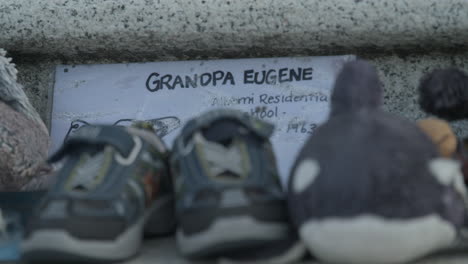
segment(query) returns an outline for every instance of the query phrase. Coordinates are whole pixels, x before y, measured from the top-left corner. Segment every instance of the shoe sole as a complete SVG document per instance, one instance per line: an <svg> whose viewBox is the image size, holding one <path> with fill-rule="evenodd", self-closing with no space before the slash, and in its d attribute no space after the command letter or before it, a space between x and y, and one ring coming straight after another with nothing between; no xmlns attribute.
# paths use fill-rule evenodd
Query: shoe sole
<svg viewBox="0 0 468 264"><path fill-rule="evenodd" d="M296 238L289 241L280 247L272 247L268 246L267 250L269 253L265 256L256 256L258 257L244 256L248 254L243 254L242 259L236 259L221 257L218 264L280 264L297 263L301 262L308 253L307 249L303 243ZM283 241L278 243L284 243Z"/></svg>
<svg viewBox="0 0 468 264"><path fill-rule="evenodd" d="M388 219L373 215L364 215L340 219L335 218L305 221L299 229L299 233L306 247L320 260L327 263L348 263L352 264L369 263L408 263L438 250L449 248L454 242L458 233L453 225L435 214L415 218L405 219Z"/></svg>
<svg viewBox="0 0 468 264"><path fill-rule="evenodd" d="M28 239L23 241L21 247L23 254L23 259L30 262L60 261L65 262L81 261L90 263L103 262L109 262L121 260L131 257L135 254L140 246L142 240L143 222L143 218L114 240L110 241L81 240L71 236L66 231L54 230L40 230L33 233Z"/></svg>
<svg viewBox="0 0 468 264"><path fill-rule="evenodd" d="M22 259L28 262L61 262L66 263L78 261L88 263L111 263L128 259L137 254L142 242L144 233L148 232L152 235L156 235L170 233L174 228L174 217L170 223L162 222L157 222L168 220L173 214L172 197L163 197L155 201L142 218L115 239L107 241L93 240L86 240L75 238L65 231L49 229L34 231L30 236L21 243ZM157 227L146 227L144 226L154 225Z"/></svg>
<svg viewBox="0 0 468 264"><path fill-rule="evenodd" d="M176 228L175 212L174 203L174 197L170 194L155 201L148 211L148 217L146 217L144 229L143 233L145 237L161 236L166 235L173 234Z"/></svg>
<svg viewBox="0 0 468 264"><path fill-rule="evenodd" d="M279 223L263 222L249 216L233 216L227 217L219 218L211 224L209 228L191 235L184 234L183 230L179 229L176 234L176 238L179 249L183 255L192 258L201 258L211 256L216 256L226 254L230 251L237 251L246 248L250 248L273 241L278 241L287 237L291 231L287 223Z"/></svg>

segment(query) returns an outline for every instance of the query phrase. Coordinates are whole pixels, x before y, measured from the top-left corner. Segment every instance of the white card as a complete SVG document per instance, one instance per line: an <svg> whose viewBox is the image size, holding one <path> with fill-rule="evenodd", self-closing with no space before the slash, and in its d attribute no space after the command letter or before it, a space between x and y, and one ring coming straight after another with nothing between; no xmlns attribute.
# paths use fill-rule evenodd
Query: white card
<svg viewBox="0 0 468 264"><path fill-rule="evenodd" d="M74 120L81 120L91 124L110 124L122 119L139 120L153 120L156 125L160 127L163 139L170 147L186 121L210 109L230 107L241 110L276 124L276 130L271 139L275 150L281 177L284 184L296 156L305 141L318 125L325 121L328 116L331 90L336 76L344 63L356 59L353 55L339 56L270 58L140 63L89 65L57 65L53 100L51 128L52 144L51 151L55 151L62 143ZM131 124L129 120L123 120L120 124ZM80 121L75 121L76 126L80 126Z"/></svg>

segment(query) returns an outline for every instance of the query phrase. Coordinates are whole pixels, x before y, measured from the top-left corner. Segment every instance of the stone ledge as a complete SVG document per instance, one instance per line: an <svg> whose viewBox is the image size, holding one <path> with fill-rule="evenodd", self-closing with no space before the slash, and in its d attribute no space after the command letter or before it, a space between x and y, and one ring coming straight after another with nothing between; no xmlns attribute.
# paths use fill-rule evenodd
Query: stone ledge
<svg viewBox="0 0 468 264"><path fill-rule="evenodd" d="M83 57L115 59L150 56L156 59L173 58L220 57L238 57L279 55L383 52L396 50L414 52L441 50L468 50L468 0L439 1L435 0L311 0L259 0L254 2L246 0L198 0L194 1L178 0L116 0L112 1L90 0L44 0L40 1L14 0L3 0L0 4L0 46L16 55L54 57L64 60L72 60Z"/></svg>
<svg viewBox="0 0 468 264"><path fill-rule="evenodd" d="M195 262L182 258L178 251L173 238L166 238L164 239L158 239L145 241L139 255L123 264L164 264L168 263L175 264L229 264L234 262L222 261L215 261L211 262L205 261L199 261ZM427 257L415 262L409 263L407 264L457 264L468 263L468 253L461 251L456 251L452 252L446 252ZM324 264L313 260L307 260L296 264Z"/></svg>

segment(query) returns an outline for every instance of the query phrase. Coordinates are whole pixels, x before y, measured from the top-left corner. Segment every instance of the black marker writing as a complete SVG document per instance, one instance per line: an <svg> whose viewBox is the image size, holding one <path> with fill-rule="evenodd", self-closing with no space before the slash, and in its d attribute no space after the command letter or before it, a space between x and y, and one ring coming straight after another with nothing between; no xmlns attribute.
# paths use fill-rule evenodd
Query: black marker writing
<svg viewBox="0 0 468 264"><path fill-rule="evenodd" d="M146 81L146 88L151 92L155 92L159 90L166 89L172 90L176 88L194 88L208 86L227 85L225 84L235 85L235 81L233 76L231 72L215 71L210 73L196 74L190 76L185 74L184 76L178 75L166 74L161 76L159 73L155 72L151 73L148 77Z"/></svg>
<svg viewBox="0 0 468 264"><path fill-rule="evenodd" d="M282 68L278 70L272 69L269 70L255 71L252 69L244 71L244 84L273 84L289 82L298 81L308 80L312 80L313 68L300 68L292 69L286 68Z"/></svg>
<svg viewBox="0 0 468 264"><path fill-rule="evenodd" d="M300 133L304 134L305 133L309 134L313 134L318 127L318 124L314 123L310 123L306 122L302 121L304 122L291 122L289 123L287 128L286 133Z"/></svg>

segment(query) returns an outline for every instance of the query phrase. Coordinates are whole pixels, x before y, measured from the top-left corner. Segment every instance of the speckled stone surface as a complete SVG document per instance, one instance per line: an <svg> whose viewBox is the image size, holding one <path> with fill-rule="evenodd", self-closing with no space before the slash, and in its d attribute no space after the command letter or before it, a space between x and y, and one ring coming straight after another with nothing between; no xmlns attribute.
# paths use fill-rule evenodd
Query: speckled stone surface
<svg viewBox="0 0 468 264"><path fill-rule="evenodd" d="M335 51L355 52L365 50L369 51L406 50L465 49L468 38L468 0L441 1L437 0L312 0L235 0L116 0L112 1L92 0L55 0L39 1L17 0L1 0L0 5L0 47L19 54L30 54L68 58L88 56L94 58L145 56L154 54L187 58L208 55L222 57L257 55L270 56L274 54L309 53L329 53Z"/></svg>
<svg viewBox="0 0 468 264"><path fill-rule="evenodd" d="M173 238L165 238L163 239L157 239L145 241L138 255L133 258L121 263L124 264L235 264L223 261L213 262L204 261L190 261L181 257L178 252ZM406 263L409 264L466 264L468 260L468 254L464 254L463 252L455 252L453 253L442 253L431 256L412 263ZM298 264L323 264L311 259L311 260L295 263ZM7 262L2 264L16 264Z"/></svg>
<svg viewBox="0 0 468 264"><path fill-rule="evenodd" d="M387 111L399 114L411 120L417 120L429 116L420 109L418 102L418 94L417 89L421 77L425 74L437 68L443 68L451 66L458 67L468 73L468 53L450 54L441 54L435 53L428 55L420 55L400 56L392 55L374 56L368 57L373 64L377 66L379 74L384 86L384 107ZM468 137L468 120L464 121L451 122L457 134L464 137ZM363 54L362 57L367 58Z"/></svg>
<svg viewBox="0 0 468 264"><path fill-rule="evenodd" d="M234 264L234 263L225 261L211 262L203 262L199 261L197 262L189 261L181 257L177 249L173 238L164 238L166 239L146 240L139 255L123 264ZM468 253L464 253L462 250L457 252L443 253L424 258L418 261L409 264L463 264L468 263ZM323 264L313 260L307 260L296 264Z"/></svg>
<svg viewBox="0 0 468 264"><path fill-rule="evenodd" d="M49 125L51 104L52 102L52 94L54 82L55 65L60 62L56 61L54 62L42 62L22 64L17 64L18 74L18 82L22 84L29 99L42 118L45 122L46 126L50 129Z"/></svg>

